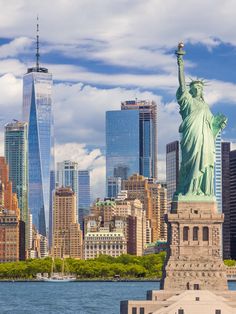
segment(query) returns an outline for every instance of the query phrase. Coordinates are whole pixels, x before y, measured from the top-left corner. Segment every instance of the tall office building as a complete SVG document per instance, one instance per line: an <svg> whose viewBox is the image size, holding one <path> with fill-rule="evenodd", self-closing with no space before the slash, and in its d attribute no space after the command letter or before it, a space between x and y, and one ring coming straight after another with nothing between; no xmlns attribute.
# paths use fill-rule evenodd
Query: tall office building
<svg viewBox="0 0 236 314"><path fill-rule="evenodd" d="M57 177L56 181L58 186L61 187L71 187L74 192L75 192L76 200L76 214L78 218L78 208L79 200L78 187L79 189L78 182L78 163L69 160L65 160L65 161L57 163Z"/></svg>
<svg viewBox="0 0 236 314"><path fill-rule="evenodd" d="M222 142L221 146L222 158L222 211L224 215L223 230L222 234L223 244L223 259L230 259L230 142Z"/></svg>
<svg viewBox="0 0 236 314"><path fill-rule="evenodd" d="M76 196L74 191L69 187L57 188L54 194L53 209L53 256L61 258L65 256L75 258L82 258L82 233L79 225L76 220L77 213L76 212Z"/></svg>
<svg viewBox="0 0 236 314"><path fill-rule="evenodd" d="M135 173L138 173L146 177L155 178L157 177L157 107L155 103L151 101L126 101L121 103L121 110L106 112L106 178L113 177L119 177L122 179L128 179L129 176Z"/></svg>
<svg viewBox="0 0 236 314"><path fill-rule="evenodd" d="M89 215L90 211L91 197L90 178L90 171L88 170L79 170L78 173L78 188L79 200L78 204L79 210L79 221L82 231L83 229L83 221L85 216Z"/></svg>
<svg viewBox="0 0 236 314"><path fill-rule="evenodd" d="M221 213L222 213L222 157L221 144L222 140L221 136L221 132L220 131L216 138L215 143L215 165L214 172L215 170L214 177L214 185L215 193L217 204L218 212Z"/></svg>
<svg viewBox="0 0 236 314"><path fill-rule="evenodd" d="M52 117L52 74L48 72L48 69L39 66L39 50L38 33L37 36L36 67L29 68L23 78L23 121L28 122L28 157L29 189L28 204L32 214L33 222L40 234L46 236L46 223L45 214L49 214L50 186L50 173L52 165L53 153L52 144L53 146Z"/></svg>
<svg viewBox="0 0 236 314"><path fill-rule="evenodd" d="M150 101L144 100L140 101L136 100L126 101L121 103L121 110L138 110L139 114L139 169L140 174L146 177L153 178L157 178L157 106L154 101Z"/></svg>
<svg viewBox="0 0 236 314"><path fill-rule="evenodd" d="M232 150L229 155L230 175L230 232L230 243L231 257L232 259L236 259L236 150Z"/></svg>
<svg viewBox="0 0 236 314"><path fill-rule="evenodd" d="M29 242L29 237L28 230L29 232L28 223L29 216L28 205L28 184L27 161L28 142L27 129L27 124L18 121L14 121L5 125L5 155L6 161L9 167L9 178L12 183L12 192L16 194L18 199L18 203L20 210L20 219L25 222L26 228L26 241Z"/></svg>
<svg viewBox="0 0 236 314"><path fill-rule="evenodd" d="M167 193L167 207L169 212L171 208L171 203L173 195L176 192L179 179L179 162L180 164L179 155L180 155L179 148L179 141L175 141L166 145L166 173Z"/></svg>

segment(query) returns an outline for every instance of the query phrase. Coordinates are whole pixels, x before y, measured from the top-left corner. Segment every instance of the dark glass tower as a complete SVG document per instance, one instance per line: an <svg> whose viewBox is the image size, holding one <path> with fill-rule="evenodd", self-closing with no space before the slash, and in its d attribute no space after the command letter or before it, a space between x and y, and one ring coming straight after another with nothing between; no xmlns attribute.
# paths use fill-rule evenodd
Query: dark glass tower
<svg viewBox="0 0 236 314"><path fill-rule="evenodd" d="M157 178L157 106L155 102L151 101L144 100L140 101L136 100L126 101L121 103L121 110L138 110L139 116L139 173L144 176L150 178Z"/></svg>
<svg viewBox="0 0 236 314"><path fill-rule="evenodd" d="M121 103L121 110L117 111L108 111L106 114L106 168L107 190L108 193L108 177L110 179L119 177L122 179L126 179L134 173L138 173L146 177L153 178L157 178L157 107L154 102L146 101L126 101Z"/></svg>
<svg viewBox="0 0 236 314"><path fill-rule="evenodd" d="M180 163L179 156L180 155L179 148L179 141L175 141L166 145L166 173L167 193L167 207L169 211L171 208L171 203L173 196L177 189L179 178L179 167Z"/></svg>
<svg viewBox="0 0 236 314"><path fill-rule="evenodd" d="M236 150L232 150L229 155L230 175L230 232L230 243L231 257L232 259L236 259Z"/></svg>
<svg viewBox="0 0 236 314"><path fill-rule="evenodd" d="M224 219L222 237L223 241L223 259L230 259L230 253L231 255L230 248L230 145L231 147L230 142L223 142L221 143L221 147L222 159L221 157L222 165L222 211L224 215Z"/></svg>
<svg viewBox="0 0 236 314"><path fill-rule="evenodd" d="M78 184L79 204L79 222L82 230L84 230L83 227L83 220L85 216L89 215L90 211L91 196L90 185L90 171L88 170L79 170L78 173Z"/></svg>

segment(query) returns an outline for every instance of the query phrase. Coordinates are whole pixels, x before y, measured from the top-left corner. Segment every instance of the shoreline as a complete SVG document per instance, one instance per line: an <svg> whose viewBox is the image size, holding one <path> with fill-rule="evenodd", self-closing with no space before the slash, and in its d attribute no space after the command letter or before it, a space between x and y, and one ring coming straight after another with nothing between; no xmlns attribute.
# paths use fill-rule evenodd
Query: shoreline
<svg viewBox="0 0 236 314"><path fill-rule="evenodd" d="M160 279L77 279L72 282L160 282ZM47 281L35 279L0 279L0 283L3 282L45 282Z"/></svg>

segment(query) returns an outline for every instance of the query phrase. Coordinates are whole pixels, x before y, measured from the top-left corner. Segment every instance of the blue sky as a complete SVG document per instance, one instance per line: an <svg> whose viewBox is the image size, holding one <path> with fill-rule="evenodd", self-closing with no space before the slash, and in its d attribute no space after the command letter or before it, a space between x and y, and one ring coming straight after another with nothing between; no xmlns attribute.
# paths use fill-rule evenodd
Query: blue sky
<svg viewBox="0 0 236 314"><path fill-rule="evenodd" d="M37 13L40 21L40 66L47 67L53 74L54 81L53 98L53 108L55 117L56 157L58 161L69 158L78 161L81 168L92 168L93 195L98 196L104 194L105 159L104 155L105 135L105 111L119 109L121 101L137 98L155 100L158 105L159 161L160 180L165 177L165 144L178 138L178 127L180 119L174 93L178 87L176 59L174 52L179 41L184 41L186 53L185 59L186 79L198 77L206 79L208 83L205 89L205 98L214 113L221 112L228 116L228 125L223 134L224 139L236 142L236 78L235 74L236 62L236 22L235 18L236 2L225 0L223 8L221 0L192 1L160 0L121 0L117 1L103 0L57 0L46 1L14 0L8 1L0 0L0 119L1 149L3 153L3 126L13 118L21 119L22 93L22 77L28 67L35 63L35 34Z"/></svg>

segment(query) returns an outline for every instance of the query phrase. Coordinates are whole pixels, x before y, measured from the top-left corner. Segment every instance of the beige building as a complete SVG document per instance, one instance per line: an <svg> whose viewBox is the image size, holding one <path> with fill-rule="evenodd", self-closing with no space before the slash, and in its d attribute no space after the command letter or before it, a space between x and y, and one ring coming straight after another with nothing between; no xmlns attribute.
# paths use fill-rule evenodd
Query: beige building
<svg viewBox="0 0 236 314"><path fill-rule="evenodd" d="M159 184L153 179L148 179L141 175L135 174L127 179L122 181L122 189L127 190L128 199L138 199L142 202L144 211L146 212L146 219L149 221L147 225L151 227L151 242L155 242L158 240L166 240L167 236L167 227L165 222L164 217L167 211L167 195L166 188ZM147 241L149 241L150 237L150 233L146 235Z"/></svg>
<svg viewBox="0 0 236 314"><path fill-rule="evenodd" d="M48 256L48 245L47 238L44 236L38 233L38 232L35 227L32 227L32 236L31 234L32 241L31 248L28 253L30 258L44 258Z"/></svg>
<svg viewBox="0 0 236 314"><path fill-rule="evenodd" d="M76 221L76 196L70 187L57 188L54 194L53 219L53 245L52 252L53 256L61 258L63 257L82 258L82 231L80 230L80 226Z"/></svg>
<svg viewBox="0 0 236 314"><path fill-rule="evenodd" d="M123 233L118 231L115 231L111 232L108 230L102 230L99 232L89 232L85 235L84 242L84 258L86 259L95 258L102 254L111 255L109 256L117 257L123 254L127 254L127 242L125 237Z"/></svg>
<svg viewBox="0 0 236 314"><path fill-rule="evenodd" d="M116 231L120 231L125 236L127 243L127 253L142 256L146 243L146 213L143 209L143 205L139 199L131 200L122 198L114 201L109 200L101 201L97 201L93 206L91 211L92 215L85 217L85 235L89 232L99 232L105 228L104 230L107 230L111 232Z"/></svg>

